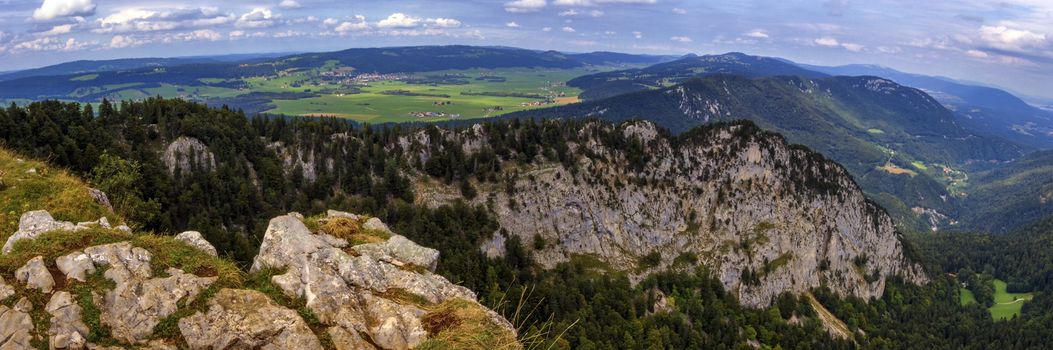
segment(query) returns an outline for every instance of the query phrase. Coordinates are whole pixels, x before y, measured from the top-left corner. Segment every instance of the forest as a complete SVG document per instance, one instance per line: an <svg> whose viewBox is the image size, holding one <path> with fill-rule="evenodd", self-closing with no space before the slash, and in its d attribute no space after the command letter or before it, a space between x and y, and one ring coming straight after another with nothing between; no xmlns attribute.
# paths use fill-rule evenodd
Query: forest
<svg viewBox="0 0 1053 350"><path fill-rule="evenodd" d="M544 161L572 163L567 143L581 136L572 131L581 120L512 119L481 123L491 137L483 150L468 157L459 147L433 147L428 161L409 161L398 139L420 130L437 137L444 126L361 126L335 119L270 118L178 100L154 98L135 102L103 102L96 108L86 104L45 101L0 109L0 141L3 147L72 170L109 194L115 208L139 230L171 235L187 229L200 230L222 253L244 264L252 259L268 219L293 210L309 215L332 209L376 215L415 242L439 249L443 256L438 273L479 293L481 301L501 312L521 328L521 339L540 348L590 349L744 349L935 348L939 349L1042 348L1053 342L1053 297L1053 257L1050 242L1052 227L1048 221L1003 237L969 234L909 235L914 254L929 266L933 281L923 287L891 281L883 298L869 301L835 296L823 288L812 291L818 300L850 327L853 340L830 337L803 296L786 294L765 310L742 307L705 268L692 271L674 269L633 284L623 272L597 270L588 259L576 259L545 270L529 256L532 247L510 238L503 258L488 259L477 247L500 229L486 206L472 206L462 202L431 208L415 203L410 173L419 173L449 184L457 184L465 198L473 196L471 180L501 183L502 163ZM983 307L958 304L958 280L943 272L956 272L964 268L982 271L1038 293L1017 319L995 322ZM216 156L216 168L171 172L159 155L167 143L183 135L202 140ZM285 164L273 144L294 145L337 160L328 168L320 161L313 170ZM599 136L639 159L647 156L618 132Z"/></svg>

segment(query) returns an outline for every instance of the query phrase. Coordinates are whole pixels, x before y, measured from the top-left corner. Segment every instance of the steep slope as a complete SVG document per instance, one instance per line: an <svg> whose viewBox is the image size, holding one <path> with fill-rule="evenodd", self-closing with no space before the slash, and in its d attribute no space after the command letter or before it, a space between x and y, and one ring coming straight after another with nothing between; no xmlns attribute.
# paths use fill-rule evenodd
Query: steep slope
<svg viewBox="0 0 1053 350"><path fill-rule="evenodd" d="M644 68L598 73L581 77L568 81L568 85L584 90L580 97L586 100L596 100L615 96L621 94L663 87L684 82L690 79L717 74L726 74L753 77L775 76L780 75L814 78L825 77L825 74L805 69L779 59L747 55L740 53L729 53L720 55L690 56L674 61L658 64Z"/></svg>
<svg viewBox="0 0 1053 350"><path fill-rule="evenodd" d="M1053 151L1043 151L1030 154L1019 160L989 171L979 173L973 176L973 185L968 188L969 193L965 201L963 228L985 232L1005 233L1013 231L1018 228L1053 214Z"/></svg>
<svg viewBox="0 0 1053 350"><path fill-rule="evenodd" d="M900 72L886 67L867 65L851 65L831 67L800 65L804 68L833 75L862 75L879 76L896 81L901 84L924 90L942 103L956 112L963 126L974 130L1012 139L1016 142L1034 147L1043 148L1053 147L1053 113L1032 106L1010 93L1000 89L961 82L946 78Z"/></svg>
<svg viewBox="0 0 1053 350"><path fill-rule="evenodd" d="M611 120L648 119L677 133L710 122L743 119L752 120L762 127L784 134L791 141L812 147L846 166L865 190L893 213L897 220L912 228L925 229L946 226L946 216L955 217L960 204L951 191L962 185L962 179L948 175L965 168L1012 160L1025 153L1021 147L1001 139L971 132L960 126L953 114L923 92L877 77L836 77L817 79L782 77L749 78L719 75L690 81L678 86L556 108L516 113L509 117L595 117ZM941 171L946 166L951 172Z"/></svg>
<svg viewBox="0 0 1053 350"><path fill-rule="evenodd" d="M916 283L927 281L923 272L906 257L892 220L881 208L867 200L844 168L807 149L789 145L778 135L765 132L748 123L697 128L679 137L669 137L648 122L633 122L617 126L595 122L573 131L582 138L567 145L571 158L560 163L536 162L515 167L505 172L506 183L480 184L475 202L489 205L508 234L540 249L534 253L537 260L548 265L583 257L640 276L672 266L709 268L745 305L766 306L784 291L803 292L824 284L838 293L866 298L881 296L887 277L899 276ZM418 201L437 204L461 198L452 189L425 180L419 184ZM469 153L490 136L484 128L475 127L459 134L446 134L445 145L464 145ZM411 155L427 159L437 139L422 136L401 141L423 151ZM497 255L507 237L497 235L486 249Z"/></svg>

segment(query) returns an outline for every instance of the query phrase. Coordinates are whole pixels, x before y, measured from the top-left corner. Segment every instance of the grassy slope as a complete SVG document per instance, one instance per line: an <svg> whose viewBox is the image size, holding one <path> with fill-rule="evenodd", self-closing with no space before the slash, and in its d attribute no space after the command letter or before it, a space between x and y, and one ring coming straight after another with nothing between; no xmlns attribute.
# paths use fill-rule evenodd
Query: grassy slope
<svg viewBox="0 0 1053 350"><path fill-rule="evenodd" d="M1007 292L1007 283L1001 280L995 279L993 282L995 289L994 299L995 305L989 308L993 318L997 320L1002 320L1009 319L1020 314L1024 301L1029 300L1033 297L1032 293L1011 293Z"/></svg>
<svg viewBox="0 0 1053 350"><path fill-rule="evenodd" d="M4 240L17 230L19 218L24 212L34 210L48 210L56 219L74 222L94 221L105 215L114 224L119 223L118 217L94 201L89 194L87 184L65 171L35 160L27 159L0 147L0 212L0 240ZM27 172L35 168L35 173Z"/></svg>

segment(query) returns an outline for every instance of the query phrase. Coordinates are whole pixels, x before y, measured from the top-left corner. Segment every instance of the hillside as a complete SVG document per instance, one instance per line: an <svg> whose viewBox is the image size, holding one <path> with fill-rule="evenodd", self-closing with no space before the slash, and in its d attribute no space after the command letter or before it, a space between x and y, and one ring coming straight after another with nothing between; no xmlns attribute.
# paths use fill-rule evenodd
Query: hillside
<svg viewBox="0 0 1053 350"><path fill-rule="evenodd" d="M737 75L747 77L784 76L798 76L810 78L819 78L827 75L801 68L791 63L773 58L746 55L741 53L728 53L720 55L690 56L678 60L658 64L644 68L631 69L599 73L579 77L569 81L568 85L582 89L581 98L585 100L597 100L627 93L665 87L683 82L695 78L718 74Z"/></svg>
<svg viewBox="0 0 1053 350"><path fill-rule="evenodd" d="M975 174L972 181L974 185L969 188L969 195L964 202L963 227L984 232L1003 233L1010 232L1053 214L1053 151L1042 151L1029 154L1021 159L998 168Z"/></svg>
<svg viewBox="0 0 1053 350"><path fill-rule="evenodd" d="M392 232L380 220L335 211L305 219L297 213L272 219L251 273L240 270L233 261L217 257L216 249L195 230L171 237L132 233L128 226L116 226L116 217L88 195L90 189L72 176L38 161L18 159L6 150L0 150L0 161L5 172L0 191L6 214L25 207L33 210L12 219L18 226L10 228L6 217L1 237L6 241L0 263L0 349L68 348L79 349L101 346L147 346L151 348L219 349L243 346L309 349L337 348L372 349L442 348L521 349L514 327L501 316L479 304L474 293L432 273L438 263L439 252L418 245ZM321 256L341 261L330 267L308 257ZM312 276L300 285L300 273L310 270Z"/></svg>
<svg viewBox="0 0 1053 350"><path fill-rule="evenodd" d="M947 78L905 73L884 67L868 65L852 65L831 67L800 65L804 68L834 75L864 75L879 76L896 81L898 83L924 90L945 105L954 110L965 127L979 131L983 131L1009 139L1021 144L1039 148L1053 148L1053 113L1032 106L1015 96L1001 89L955 81Z"/></svg>
<svg viewBox="0 0 1053 350"><path fill-rule="evenodd" d="M562 107L515 113L510 117L593 117L616 121L640 118L652 121L675 132L682 132L694 126L719 121L749 119L762 127L785 135L789 141L804 144L843 164L871 197L890 210L897 221L909 227L925 230L944 227L960 208L958 190L965 185L964 170L994 162L1004 162L1022 156L1025 150L1009 141L972 132L960 126L954 115L922 91L874 77L836 77L816 79L793 77L749 78L719 75L690 81L677 86Z"/></svg>

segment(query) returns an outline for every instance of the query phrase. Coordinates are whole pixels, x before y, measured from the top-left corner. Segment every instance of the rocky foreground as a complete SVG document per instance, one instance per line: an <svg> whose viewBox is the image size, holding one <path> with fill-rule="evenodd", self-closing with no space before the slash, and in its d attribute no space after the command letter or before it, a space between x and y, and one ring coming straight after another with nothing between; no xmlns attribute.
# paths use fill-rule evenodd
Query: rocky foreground
<svg viewBox="0 0 1053 350"><path fill-rule="evenodd" d="M129 234L127 227L112 228L106 220L76 224L55 220L46 210L22 214L18 231L8 238L0 258L1 266L20 266L11 273L0 269L0 349L113 349L136 348L165 349L308 349L521 348L512 325L500 315L478 304L475 294L433 273L439 258L439 251L421 246L390 231L380 220L332 210L320 217L305 218L295 213L272 219L250 273L223 268L231 263L216 257L216 250L197 232L185 232L173 238Z"/></svg>

